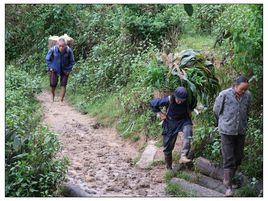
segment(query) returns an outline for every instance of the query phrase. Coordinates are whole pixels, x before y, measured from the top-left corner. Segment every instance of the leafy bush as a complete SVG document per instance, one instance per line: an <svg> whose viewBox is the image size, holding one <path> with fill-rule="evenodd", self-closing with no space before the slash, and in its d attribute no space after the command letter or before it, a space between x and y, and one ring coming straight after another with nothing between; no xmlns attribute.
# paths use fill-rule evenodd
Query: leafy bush
<svg viewBox="0 0 268 201"><path fill-rule="evenodd" d="M223 4L208 4L210 5L202 4L196 4L194 8L194 15L193 13L194 23L196 28L198 32L202 33L206 33L210 34L214 29L215 25L217 22L217 20L221 15L225 8L225 5Z"/></svg>
<svg viewBox="0 0 268 201"><path fill-rule="evenodd" d="M39 106L34 98L34 94L40 91L40 83L38 78L34 79L24 71L18 69L13 66L7 66L6 71L6 121L5 144L5 160L6 182L6 196L13 196L17 197L24 196L52 196L57 186L65 177L67 161L66 159L57 159L56 154L60 148L56 135L43 126L39 124L41 116L40 106Z"/></svg>
<svg viewBox="0 0 268 201"><path fill-rule="evenodd" d="M131 38L132 42L137 44L141 41L148 40L154 44L161 47L161 43L166 40L169 43L174 46L176 43L178 38L182 32L184 22L188 17L186 13L183 9L183 5L166 5L126 5L123 7L124 13L124 27Z"/></svg>
<svg viewBox="0 0 268 201"><path fill-rule="evenodd" d="M254 117L254 119L252 115L249 119L248 123L248 127L246 135L245 147L244 152L244 160L242 163L241 168L245 173L247 175L251 177L254 177L258 179L262 179L263 175L263 117L261 113L258 117Z"/></svg>
<svg viewBox="0 0 268 201"><path fill-rule="evenodd" d="M252 91L254 98L254 108L256 108L256 111L260 111L262 104L262 99L258 98L263 92L263 85L262 81L263 75L263 5L229 5L218 19L217 22L214 33L220 37L224 41L223 48L229 50L226 54L229 62L229 65L235 70L236 74L244 74L252 79L251 86Z"/></svg>

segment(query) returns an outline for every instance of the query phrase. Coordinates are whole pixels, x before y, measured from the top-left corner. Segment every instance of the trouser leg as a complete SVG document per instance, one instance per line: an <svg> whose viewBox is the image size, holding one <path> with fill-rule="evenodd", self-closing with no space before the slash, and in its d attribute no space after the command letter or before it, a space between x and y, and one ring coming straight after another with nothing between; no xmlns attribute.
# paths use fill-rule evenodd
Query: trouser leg
<svg viewBox="0 0 268 201"><path fill-rule="evenodd" d="M239 165L240 167L243 157L244 149L245 135L240 135L236 136L235 148L234 152L235 156L235 162L236 168L235 166L236 170Z"/></svg>
<svg viewBox="0 0 268 201"><path fill-rule="evenodd" d="M235 169L236 165L235 154L235 137L237 136L227 135L221 134L221 146L222 150L223 164L223 168L226 169Z"/></svg>
<svg viewBox="0 0 268 201"><path fill-rule="evenodd" d="M228 196L233 196L232 184L232 180L234 175L235 167L236 169L235 150L235 144L236 146L235 140L236 136L222 134L221 137L222 152L223 160L224 176L223 183L226 187L227 190L226 191L225 195Z"/></svg>
<svg viewBox="0 0 268 201"><path fill-rule="evenodd" d="M193 131L192 133L192 125L187 125L183 127L183 143L182 147L181 156L186 156L186 158L190 150L190 147L192 135Z"/></svg>
<svg viewBox="0 0 268 201"><path fill-rule="evenodd" d="M241 178L237 177L239 176L235 174L238 170L238 168L241 164L243 158L245 138L245 135L237 135L235 139L235 148L234 152L235 158L235 167L233 171L233 179L232 181L233 185L232 185L234 189L241 187L242 183L241 182Z"/></svg>
<svg viewBox="0 0 268 201"><path fill-rule="evenodd" d="M69 74L63 73L61 75L61 81L60 79L61 85L61 102L63 102L65 96L67 83L68 81Z"/></svg>
<svg viewBox="0 0 268 201"><path fill-rule="evenodd" d="M177 135L170 135L172 136L168 135L163 135L163 140L164 150L163 150L165 157L165 161L167 169L172 169L172 152L174 148L177 137Z"/></svg>
<svg viewBox="0 0 268 201"><path fill-rule="evenodd" d="M51 90L52 96L52 100L54 103L55 93L55 92L58 80L58 76L56 72L54 71L50 71L49 75Z"/></svg>
<svg viewBox="0 0 268 201"><path fill-rule="evenodd" d="M163 151L165 155L169 155L173 153L172 152L174 148L176 142L177 136L177 134L173 136L164 135L163 137L163 141L164 149Z"/></svg>

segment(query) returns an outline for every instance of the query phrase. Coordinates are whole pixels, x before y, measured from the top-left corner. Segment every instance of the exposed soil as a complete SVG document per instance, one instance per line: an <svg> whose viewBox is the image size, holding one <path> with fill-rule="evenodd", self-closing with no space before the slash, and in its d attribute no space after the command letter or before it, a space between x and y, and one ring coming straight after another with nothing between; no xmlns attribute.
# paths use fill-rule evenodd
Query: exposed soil
<svg viewBox="0 0 268 201"><path fill-rule="evenodd" d="M84 190L94 196L152 196L156 197L161 196L167 196L164 191L165 185L163 176L165 172L164 165L153 166L148 170L143 170L136 167L134 163L139 155L137 148L133 143L122 139L115 129L111 128L105 128L99 125L96 120L88 115L85 115L77 111L74 107L67 103L56 102L52 103L49 92L43 92L37 96L43 107L44 115L44 123L48 125L50 129L58 134L59 141L62 143L62 150L60 154L68 157L71 163L68 170L68 183L74 184L79 186Z"/></svg>

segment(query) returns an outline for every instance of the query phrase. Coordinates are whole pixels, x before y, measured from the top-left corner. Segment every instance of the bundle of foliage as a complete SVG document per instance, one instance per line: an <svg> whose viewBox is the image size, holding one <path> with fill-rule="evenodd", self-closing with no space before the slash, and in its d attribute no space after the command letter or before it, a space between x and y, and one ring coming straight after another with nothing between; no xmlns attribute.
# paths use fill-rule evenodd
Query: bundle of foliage
<svg viewBox="0 0 268 201"><path fill-rule="evenodd" d="M6 196L13 196L17 197L26 196L52 196L57 187L65 177L67 161L66 159L60 159L55 157L60 148L59 143L55 134L51 132L45 127L39 124L41 114L40 107L34 97L34 93L39 92L40 90L40 83L38 77L34 79L25 72L13 66L7 66L6 71L6 120L5 143L5 163L6 183L5 188Z"/></svg>
<svg viewBox="0 0 268 201"><path fill-rule="evenodd" d="M179 77L180 83L185 86L188 90L190 95L190 101L192 96L199 97L199 99L203 104L208 105L209 101L213 100L215 96L215 92L219 91L220 88L218 79L216 78L213 64L208 60L205 57L201 52L190 49L191 50L185 50L179 53L171 54L167 55L164 53L161 57L163 62L169 69L168 73L173 75Z"/></svg>

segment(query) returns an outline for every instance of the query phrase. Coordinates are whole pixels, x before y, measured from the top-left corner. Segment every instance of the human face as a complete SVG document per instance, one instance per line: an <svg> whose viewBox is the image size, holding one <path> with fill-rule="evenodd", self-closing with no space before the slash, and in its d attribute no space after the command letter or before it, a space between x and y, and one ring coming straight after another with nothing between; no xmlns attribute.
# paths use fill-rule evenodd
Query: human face
<svg viewBox="0 0 268 201"><path fill-rule="evenodd" d="M65 48L66 48L66 44L62 41L59 41L58 46L59 44L59 49L61 53L64 52Z"/></svg>
<svg viewBox="0 0 268 201"><path fill-rule="evenodd" d="M244 82L240 83L240 84L235 86L235 91L239 97L240 96L241 96L248 90L249 84L245 82Z"/></svg>
<svg viewBox="0 0 268 201"><path fill-rule="evenodd" d="M182 104L185 100L183 100L175 98L175 102L178 104Z"/></svg>

